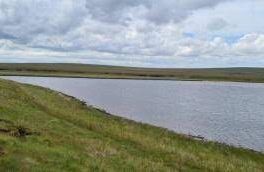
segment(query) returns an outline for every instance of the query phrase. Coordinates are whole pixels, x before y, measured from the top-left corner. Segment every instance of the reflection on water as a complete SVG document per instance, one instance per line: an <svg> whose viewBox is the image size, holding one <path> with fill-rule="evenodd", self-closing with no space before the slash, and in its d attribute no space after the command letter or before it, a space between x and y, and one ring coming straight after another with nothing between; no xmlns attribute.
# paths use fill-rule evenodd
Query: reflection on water
<svg viewBox="0 0 264 172"><path fill-rule="evenodd" d="M116 80L94 79L66 78L30 77L1 77L13 80L42 86L57 90L76 97L85 101L89 104L102 108L111 113L124 117L138 121L164 127L177 132L195 135L201 135L208 139L226 143L250 148L264 152L264 84L244 83L197 82L187 81L170 81Z"/></svg>

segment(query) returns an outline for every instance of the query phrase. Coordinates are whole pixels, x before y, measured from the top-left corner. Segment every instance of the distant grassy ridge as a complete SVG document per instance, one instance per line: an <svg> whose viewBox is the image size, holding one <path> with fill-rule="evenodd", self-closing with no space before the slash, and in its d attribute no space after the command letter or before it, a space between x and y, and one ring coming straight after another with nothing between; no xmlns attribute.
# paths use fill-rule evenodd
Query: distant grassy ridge
<svg viewBox="0 0 264 172"><path fill-rule="evenodd" d="M252 82L264 82L264 68L216 68L194 69L173 69L151 68L139 68L129 67L109 66L97 65L75 64L12 64L6 64L0 63L0 75L14 75L37 76L46 76L69 77L81 77L104 78L145 79L153 79L176 80L197 80L220 81L229 81Z"/></svg>
<svg viewBox="0 0 264 172"><path fill-rule="evenodd" d="M44 171L79 171L182 171L231 171L260 172L264 171L264 154L248 150L229 146L217 143L198 140L188 136L173 133L165 129L160 128L138 123L118 117L110 115L102 111L87 106L82 102L72 97L44 88L22 84L10 81L0 80L0 171L23 171L27 172Z"/></svg>

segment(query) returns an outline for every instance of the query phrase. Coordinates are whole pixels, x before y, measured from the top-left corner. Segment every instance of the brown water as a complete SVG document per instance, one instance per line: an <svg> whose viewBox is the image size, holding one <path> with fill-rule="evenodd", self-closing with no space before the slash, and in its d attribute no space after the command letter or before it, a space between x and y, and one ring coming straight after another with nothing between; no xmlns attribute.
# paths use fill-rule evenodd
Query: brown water
<svg viewBox="0 0 264 172"><path fill-rule="evenodd" d="M113 114L134 120L167 128L180 133L203 136L208 139L253 149L264 152L264 84L221 82L173 81L130 80L120 80L65 78L33 77L1 77L8 79L31 84L47 87L76 97L86 102L91 105L102 108Z"/></svg>

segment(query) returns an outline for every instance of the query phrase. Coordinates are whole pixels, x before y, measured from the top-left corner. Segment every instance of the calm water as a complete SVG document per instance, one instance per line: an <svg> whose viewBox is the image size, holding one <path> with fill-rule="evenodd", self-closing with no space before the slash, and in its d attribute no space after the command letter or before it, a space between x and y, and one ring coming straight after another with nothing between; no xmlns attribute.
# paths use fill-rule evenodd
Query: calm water
<svg viewBox="0 0 264 172"><path fill-rule="evenodd" d="M253 149L264 152L264 84L238 83L203 82L181 81L154 81L132 80L115 80L93 79L61 78L21 77L1 77L8 79L47 87L76 97L83 100L89 104L102 108L111 113L124 117L138 121L164 127L177 132L182 133L196 135L201 135L208 139Z"/></svg>

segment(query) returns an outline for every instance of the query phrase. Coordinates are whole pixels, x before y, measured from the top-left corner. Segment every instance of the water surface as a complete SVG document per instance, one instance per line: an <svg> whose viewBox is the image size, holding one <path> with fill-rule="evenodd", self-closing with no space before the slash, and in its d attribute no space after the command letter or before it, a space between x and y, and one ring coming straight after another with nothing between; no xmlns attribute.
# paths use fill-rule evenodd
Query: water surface
<svg viewBox="0 0 264 172"><path fill-rule="evenodd" d="M253 149L264 152L264 84L248 83L216 82L180 81L162 81L140 80L120 80L69 78L31 77L14 77L1 77L4 78L26 83L47 87L76 97L86 102L91 105L102 108L111 113L126 118L167 128L180 133L203 136L208 139Z"/></svg>

